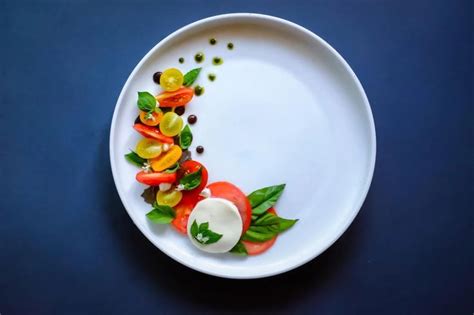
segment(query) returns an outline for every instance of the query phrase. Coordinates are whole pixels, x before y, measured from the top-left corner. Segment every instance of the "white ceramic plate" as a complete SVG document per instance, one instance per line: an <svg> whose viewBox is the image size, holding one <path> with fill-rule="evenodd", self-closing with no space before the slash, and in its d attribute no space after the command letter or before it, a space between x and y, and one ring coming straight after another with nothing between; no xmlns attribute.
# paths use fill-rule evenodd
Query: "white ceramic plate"
<svg viewBox="0 0 474 315"><path fill-rule="evenodd" d="M113 175L120 197L132 220L147 238L168 256L193 269L216 276L231 278L256 278L274 275L293 269L313 259L335 242L351 223L361 207L369 188L374 168L376 149L375 129L370 107L362 86L344 59L327 43L307 29L285 20L269 16L253 14L227 14L204 19L184 27L164 39L148 52L132 72L124 86L117 102L112 122L110 138L110 156ZM205 94L195 98L187 107L185 115L196 114L199 120L192 128L194 136L193 146L203 145L206 153L199 155L193 152L193 157L207 167L211 182L221 180L230 181L247 193L262 187L282 183L288 184L276 207L281 217L301 219L294 227L280 236L274 246L261 256L239 257L230 254L212 255L199 251L184 237L169 227L150 223L144 216L151 208L139 197L145 187L135 181L136 168L125 161L123 156L141 137L131 128L137 115L136 100L138 91L157 93L161 90L152 80L153 72L172 67L179 68L184 72L196 67L193 57L200 50L207 56L197 83L205 87ZM222 66L212 66L212 56L220 56L225 60ZM215 73L218 77L213 83L208 80L207 73ZM214 47L209 44L209 38L216 38L218 42ZM225 45L229 42L234 42L234 49L229 51ZM179 64L178 57L185 57L185 64Z"/></svg>

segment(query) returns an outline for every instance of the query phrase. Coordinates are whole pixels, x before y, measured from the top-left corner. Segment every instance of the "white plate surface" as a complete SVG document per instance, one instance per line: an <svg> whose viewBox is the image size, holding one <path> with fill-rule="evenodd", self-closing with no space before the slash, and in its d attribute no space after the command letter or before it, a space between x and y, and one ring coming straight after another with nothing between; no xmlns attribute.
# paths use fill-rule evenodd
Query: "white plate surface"
<svg viewBox="0 0 474 315"><path fill-rule="evenodd" d="M216 276L232 278L256 278L274 275L293 269L314 258L335 242L351 223L358 212L368 191L374 169L376 148L375 129L370 107L363 89L355 75L340 55L319 37L298 25L275 17L253 14L229 14L208 18L191 24L175 32L156 45L140 62L133 71L125 84L117 102L112 122L110 140L110 158L115 183L123 204L136 225L148 239L166 254L181 263L196 270ZM213 255L199 251L184 237L170 227L151 224L144 216L151 208L139 197L145 187L135 181L136 168L125 161L123 155L133 148L140 137L131 127L137 115L136 100L138 91L157 93L161 90L152 80L153 72L176 66L185 72L197 66L192 57L201 50L207 56L197 83L205 87L205 94L195 98L187 107L185 115L196 114L199 120L192 128L194 136L193 146L204 145L205 153L198 156L194 151L192 156L208 168L211 182L221 180L231 181L247 193L261 187L283 183L288 184L276 207L282 217L301 219L293 228L280 236L274 246L263 255L243 258L229 254ZM211 58L218 55L225 60L222 66L213 66ZM215 73L218 77L213 83L207 79L207 73ZM219 43L212 47L208 42L213 36ZM228 50L226 46L227 42L234 42L234 50ZM185 57L185 64L179 64L178 57Z"/></svg>

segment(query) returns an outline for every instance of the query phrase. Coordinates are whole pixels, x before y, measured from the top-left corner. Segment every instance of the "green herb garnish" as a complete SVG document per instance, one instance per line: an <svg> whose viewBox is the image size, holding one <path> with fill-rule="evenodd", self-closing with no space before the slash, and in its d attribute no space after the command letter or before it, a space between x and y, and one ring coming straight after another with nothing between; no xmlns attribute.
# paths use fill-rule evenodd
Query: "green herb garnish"
<svg viewBox="0 0 474 315"><path fill-rule="evenodd" d="M148 92L138 92L138 96L137 105L140 110L147 112L151 112L155 110L156 104L156 100L154 96Z"/></svg>
<svg viewBox="0 0 474 315"><path fill-rule="evenodd" d="M175 217L175 210L169 206L159 205L155 202L153 205L153 209L149 212L146 215L148 219L155 223L162 224L167 224L171 222Z"/></svg>
<svg viewBox="0 0 474 315"><path fill-rule="evenodd" d="M183 190L191 190L196 188L201 184L202 176L202 168L200 167L198 171L192 173L184 176L180 179L180 185L182 186Z"/></svg>
<svg viewBox="0 0 474 315"><path fill-rule="evenodd" d="M214 243L215 243L224 235L213 232L209 228L209 224L208 222L202 223L198 225L195 219L191 227L191 234L196 241L201 244L206 245Z"/></svg>
<svg viewBox="0 0 474 315"><path fill-rule="evenodd" d="M147 161L147 160L142 158L136 153L132 150L130 150L131 152L127 154L124 155L126 160L135 165L139 167L142 167Z"/></svg>
<svg viewBox="0 0 474 315"><path fill-rule="evenodd" d="M191 70L184 75L184 79L183 84L185 86L190 86L194 83L198 76L202 68L196 68Z"/></svg>
<svg viewBox="0 0 474 315"><path fill-rule="evenodd" d="M274 214L267 212L252 222L249 228L243 236L242 239L243 240L255 242L262 242L270 240L278 234L285 231L291 227L298 221L297 219L293 220L287 219L282 218Z"/></svg>
<svg viewBox="0 0 474 315"><path fill-rule="evenodd" d="M182 149L188 149L190 146L192 142L193 138L193 136L190 128L189 125L186 125L181 132L179 136L179 143Z"/></svg>
<svg viewBox="0 0 474 315"><path fill-rule="evenodd" d="M253 192L247 197L251 205L252 209L252 214L259 215L263 213L273 206L277 201L283 192L285 187L285 183L280 185L267 187L257 190Z"/></svg>

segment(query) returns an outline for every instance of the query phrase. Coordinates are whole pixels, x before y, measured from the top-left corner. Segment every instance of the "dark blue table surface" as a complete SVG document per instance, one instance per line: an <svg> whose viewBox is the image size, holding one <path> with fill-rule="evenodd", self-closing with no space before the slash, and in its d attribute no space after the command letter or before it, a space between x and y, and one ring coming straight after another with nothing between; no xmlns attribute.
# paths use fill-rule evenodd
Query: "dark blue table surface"
<svg viewBox="0 0 474 315"><path fill-rule="evenodd" d="M4 1L0 2L1 67L0 86L1 193L0 204L0 314L102 314L268 312L320 314L470 314L474 313L473 152L473 1L203 1L15 1ZM345 57L360 79L370 100L376 124L378 147L376 170L370 192L360 213L348 231L324 254L301 268L276 277L249 281L234 281L206 276L179 265L155 248L132 223L120 201L112 179L108 154L109 127L116 99L129 73L146 52L169 33L188 23L208 16L230 12L257 12L279 16L303 25L324 38Z"/></svg>

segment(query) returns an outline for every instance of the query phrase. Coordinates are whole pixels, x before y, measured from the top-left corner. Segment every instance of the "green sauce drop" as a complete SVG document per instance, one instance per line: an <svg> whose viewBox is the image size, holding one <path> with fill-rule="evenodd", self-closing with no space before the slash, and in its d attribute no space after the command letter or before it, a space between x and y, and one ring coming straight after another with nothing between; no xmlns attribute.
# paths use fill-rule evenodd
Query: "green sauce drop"
<svg viewBox="0 0 474 315"><path fill-rule="evenodd" d="M231 50L234 48L234 44L231 42L230 41L227 45L227 47L230 51Z"/></svg>
<svg viewBox="0 0 474 315"><path fill-rule="evenodd" d="M200 52L196 54L194 58L197 63L200 63L204 61L205 57L203 53L201 52Z"/></svg>
<svg viewBox="0 0 474 315"><path fill-rule="evenodd" d="M183 57L180 57L179 59L179 63L183 64L185 60Z"/></svg>
<svg viewBox="0 0 474 315"><path fill-rule="evenodd" d="M194 88L194 92L196 96L199 96L203 94L205 90L204 87L198 85Z"/></svg>
<svg viewBox="0 0 474 315"><path fill-rule="evenodd" d="M215 45L217 42L218 41L214 38L211 38L209 41L209 42L211 45Z"/></svg>
<svg viewBox="0 0 474 315"><path fill-rule="evenodd" d="M214 81L216 79L216 75L211 73L212 74L208 74L208 78L210 81Z"/></svg>
<svg viewBox="0 0 474 315"><path fill-rule="evenodd" d="M219 65L223 64L223 59L220 57L214 57L212 63L215 65Z"/></svg>

